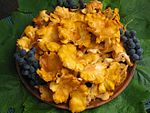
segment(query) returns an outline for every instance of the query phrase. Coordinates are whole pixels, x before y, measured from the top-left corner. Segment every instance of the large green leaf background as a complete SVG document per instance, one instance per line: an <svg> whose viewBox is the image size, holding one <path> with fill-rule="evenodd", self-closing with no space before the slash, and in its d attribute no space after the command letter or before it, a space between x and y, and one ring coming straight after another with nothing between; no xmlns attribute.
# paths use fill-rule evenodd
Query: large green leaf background
<svg viewBox="0 0 150 113"><path fill-rule="evenodd" d="M11 107L15 109L15 113L61 113L59 112L65 113L69 113L69 111L61 110L49 105L43 103L38 100L30 95L23 86L18 77L15 66L13 55L15 51L15 43L18 37L19 38L25 27L27 25L31 23L33 18L40 10L44 9L53 10L56 5L56 0L18 0L19 6L18 10L11 15L11 16L0 21L0 113L7 113L8 109ZM109 6L113 8L117 7L120 11L121 20L124 25L128 24L127 27L129 29L135 29L143 47L144 51L144 55L143 60L139 62L133 79L129 85L126 89L122 94L112 101L102 106L89 110L84 111L83 113L146 113L144 108L144 104L145 100L150 99L150 56L150 15L150 0L101 0L104 6L104 9ZM75 4L78 0L74 0ZM85 0L86 3L90 0Z"/></svg>

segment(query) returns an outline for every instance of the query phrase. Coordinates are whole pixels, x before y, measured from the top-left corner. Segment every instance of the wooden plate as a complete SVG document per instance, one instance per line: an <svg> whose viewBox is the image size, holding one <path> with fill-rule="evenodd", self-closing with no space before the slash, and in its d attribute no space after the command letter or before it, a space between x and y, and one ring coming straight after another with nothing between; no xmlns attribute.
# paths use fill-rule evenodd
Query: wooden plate
<svg viewBox="0 0 150 113"><path fill-rule="evenodd" d="M97 107L106 103L112 100L118 96L128 85L133 77L135 68L136 68L136 63L133 67L129 67L128 69L128 73L126 78L122 84L121 84L117 87L116 88L113 95L107 100L105 101L99 100L101 99L96 99L95 101L91 101L89 105L88 105L86 109L89 109ZM16 65L19 76L22 82L29 92L34 96L41 100L40 98L40 94L38 90L29 84L27 80L21 75L20 70L18 65ZM52 102L53 103L51 103L44 101L44 102L52 105L58 108L65 109L69 110L68 104L56 104Z"/></svg>

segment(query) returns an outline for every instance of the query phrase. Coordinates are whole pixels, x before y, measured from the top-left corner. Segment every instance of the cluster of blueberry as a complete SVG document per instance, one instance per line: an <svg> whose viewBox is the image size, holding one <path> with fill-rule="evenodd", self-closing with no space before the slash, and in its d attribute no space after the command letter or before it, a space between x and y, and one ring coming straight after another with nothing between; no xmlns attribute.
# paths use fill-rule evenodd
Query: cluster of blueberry
<svg viewBox="0 0 150 113"><path fill-rule="evenodd" d="M74 3L73 0L57 0L57 5L60 6L64 6L68 8L75 9L79 7L81 9L85 8L85 5L83 0L79 0L79 6Z"/></svg>
<svg viewBox="0 0 150 113"><path fill-rule="evenodd" d="M142 60L142 56L143 50L141 47L140 43L137 37L136 36L136 31L132 31L134 30L130 31L126 30L125 33L121 28L120 31L121 41L122 41L127 53L130 57L133 62L140 60Z"/></svg>
<svg viewBox="0 0 150 113"><path fill-rule="evenodd" d="M150 113L150 99L146 100L146 101L144 105L144 107L147 112L148 113Z"/></svg>
<svg viewBox="0 0 150 113"><path fill-rule="evenodd" d="M8 109L7 113L15 113L15 109L12 107L8 108Z"/></svg>
<svg viewBox="0 0 150 113"><path fill-rule="evenodd" d="M23 76L29 80L32 85L44 84L43 83L45 82L37 75L36 71L39 67L39 63L36 59L35 56L36 48L32 48L31 50L27 52L24 50L17 50L17 51L14 56L15 56L15 59L16 61L19 65L20 71Z"/></svg>

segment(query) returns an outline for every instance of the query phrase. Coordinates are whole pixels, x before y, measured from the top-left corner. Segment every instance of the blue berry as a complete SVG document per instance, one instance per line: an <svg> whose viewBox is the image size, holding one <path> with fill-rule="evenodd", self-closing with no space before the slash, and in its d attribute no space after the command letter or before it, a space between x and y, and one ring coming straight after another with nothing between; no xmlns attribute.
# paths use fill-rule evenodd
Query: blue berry
<svg viewBox="0 0 150 113"><path fill-rule="evenodd" d="M15 109L11 107L10 107L7 112L8 113L15 113Z"/></svg>
<svg viewBox="0 0 150 113"><path fill-rule="evenodd" d="M20 53L20 54L22 57L26 55L27 52L25 50L21 50Z"/></svg>
<svg viewBox="0 0 150 113"><path fill-rule="evenodd" d="M36 69L39 68L39 64L38 61L34 61L32 64Z"/></svg>
<svg viewBox="0 0 150 113"><path fill-rule="evenodd" d="M126 36L121 36L121 39L124 43L128 40Z"/></svg>
<svg viewBox="0 0 150 113"><path fill-rule="evenodd" d="M125 43L123 44L125 49L128 49L128 45L129 44Z"/></svg>
<svg viewBox="0 0 150 113"><path fill-rule="evenodd" d="M29 51L28 53L28 57L33 57L34 56L34 52L33 51Z"/></svg>
<svg viewBox="0 0 150 113"><path fill-rule="evenodd" d="M128 43L133 43L133 39L128 39Z"/></svg>
<svg viewBox="0 0 150 113"><path fill-rule="evenodd" d="M29 71L27 70L22 70L22 75L27 76L29 75Z"/></svg>
<svg viewBox="0 0 150 113"><path fill-rule="evenodd" d="M20 63L18 64L25 63L25 60L23 58L19 58L18 60L17 58L17 62Z"/></svg>
<svg viewBox="0 0 150 113"><path fill-rule="evenodd" d="M30 65L26 64L24 64L23 67L23 69L27 70L30 69Z"/></svg>
<svg viewBox="0 0 150 113"><path fill-rule="evenodd" d="M134 49L136 47L135 43L131 43L129 47Z"/></svg>
<svg viewBox="0 0 150 113"><path fill-rule="evenodd" d="M131 32L131 37L137 36L136 35L136 31L135 30L131 30L130 34Z"/></svg>
<svg viewBox="0 0 150 113"><path fill-rule="evenodd" d="M140 41L134 36L133 39L134 42L137 43Z"/></svg>
<svg viewBox="0 0 150 113"><path fill-rule="evenodd" d="M35 47L34 47L30 50L33 51L35 53L37 51Z"/></svg>
<svg viewBox="0 0 150 113"><path fill-rule="evenodd" d="M79 0L80 8L80 9L84 9L85 7L84 1L83 0Z"/></svg>
<svg viewBox="0 0 150 113"><path fill-rule="evenodd" d="M124 32L123 29L120 29L120 35L123 35Z"/></svg>
<svg viewBox="0 0 150 113"><path fill-rule="evenodd" d="M57 5L59 6L63 6L63 0L57 0Z"/></svg>
<svg viewBox="0 0 150 113"><path fill-rule="evenodd" d="M27 59L29 63L32 63L36 60L35 57L30 57Z"/></svg>
<svg viewBox="0 0 150 113"><path fill-rule="evenodd" d="M48 84L43 80L35 73L36 74L33 74L30 76L31 80L30 79L30 84L34 86L37 85L43 85Z"/></svg>
<svg viewBox="0 0 150 113"><path fill-rule="evenodd" d="M29 69L31 74L35 73L36 70L35 69L32 65L30 68L31 69Z"/></svg>
<svg viewBox="0 0 150 113"><path fill-rule="evenodd" d="M132 55L132 60L134 61L139 60L139 55L135 54Z"/></svg>
<svg viewBox="0 0 150 113"><path fill-rule="evenodd" d="M90 88L91 86L92 88L92 83L88 82L86 82L85 85Z"/></svg>
<svg viewBox="0 0 150 113"><path fill-rule="evenodd" d="M37 75L34 75L32 81L34 82L31 84L38 85L43 85L41 84L45 85L42 83L46 83L41 80L42 79L37 78Z"/></svg>
<svg viewBox="0 0 150 113"><path fill-rule="evenodd" d="M128 53L131 48L129 48L128 46L125 48L127 52Z"/></svg>
<svg viewBox="0 0 150 113"><path fill-rule="evenodd" d="M35 80L35 85L39 85L40 84L38 80Z"/></svg>
<svg viewBox="0 0 150 113"><path fill-rule="evenodd" d="M64 5L67 9L69 6L69 5L67 1L67 0L64 1Z"/></svg>
<svg viewBox="0 0 150 113"><path fill-rule="evenodd" d="M14 55L16 61L18 61L20 57L16 52Z"/></svg>
<svg viewBox="0 0 150 113"><path fill-rule="evenodd" d="M141 48L139 49L137 49L137 53L138 55L142 55L143 51L143 49Z"/></svg>
<svg viewBox="0 0 150 113"><path fill-rule="evenodd" d="M74 6L73 1L71 0L67 0L69 8L73 8Z"/></svg>
<svg viewBox="0 0 150 113"><path fill-rule="evenodd" d="M129 39L128 43L128 47L132 49L134 49L136 46L132 39Z"/></svg>
<svg viewBox="0 0 150 113"><path fill-rule="evenodd" d="M130 33L127 29L125 32L125 37L126 35L129 39L130 37Z"/></svg>
<svg viewBox="0 0 150 113"><path fill-rule="evenodd" d="M130 49L128 52L129 55L131 55L135 54L135 49Z"/></svg>
<svg viewBox="0 0 150 113"><path fill-rule="evenodd" d="M141 48L140 43L136 43L136 49L137 49Z"/></svg>

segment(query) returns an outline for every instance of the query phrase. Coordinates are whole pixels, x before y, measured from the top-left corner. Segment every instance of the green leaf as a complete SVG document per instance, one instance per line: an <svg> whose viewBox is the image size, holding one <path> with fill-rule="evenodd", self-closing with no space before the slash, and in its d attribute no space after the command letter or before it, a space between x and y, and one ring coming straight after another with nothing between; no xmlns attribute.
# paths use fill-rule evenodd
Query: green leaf
<svg viewBox="0 0 150 113"><path fill-rule="evenodd" d="M12 15L13 27L15 36L17 36L15 38L17 39L18 37L19 39L22 34L24 30L27 25L31 25L32 23L32 19L33 19L35 15L33 14L27 14L20 12L14 12Z"/></svg>
<svg viewBox="0 0 150 113"><path fill-rule="evenodd" d="M48 1L48 5L46 9L50 11L53 11L55 8L57 4L57 0L46 0Z"/></svg>
<svg viewBox="0 0 150 113"><path fill-rule="evenodd" d="M0 77L1 78L3 79L0 79L0 93L1 91L0 96L0 113L7 113L7 110L11 107L15 109L15 113L22 113L23 109L23 107L22 103L23 103L25 99L27 94L26 91L20 82L20 81L16 75L6 74L1 74Z"/></svg>
<svg viewBox="0 0 150 113"><path fill-rule="evenodd" d="M14 60L13 55L15 51L16 38L15 35L14 31L15 31L13 26L13 22L9 20L12 18L7 18L5 19L0 21L0 25L2 29L0 29L0 66L0 103L0 113L7 113L7 111L10 107L15 108L15 112L20 113L22 113L23 109L23 105L22 104L25 99L26 91L21 84L16 71L15 64Z"/></svg>
<svg viewBox="0 0 150 113"><path fill-rule="evenodd" d="M25 108L24 107L24 112L22 113L61 113L59 112L65 113L69 113L69 112L59 109L55 108L54 106L43 103L35 98L31 96L27 98L24 104Z"/></svg>
<svg viewBox="0 0 150 113"><path fill-rule="evenodd" d="M55 6L56 8L57 0L18 0L19 7L18 10L19 11L23 13L33 13L37 14L40 10L44 10L45 9L50 11L54 10Z"/></svg>
<svg viewBox="0 0 150 113"><path fill-rule="evenodd" d="M138 37L142 39L146 38L148 39L150 35L149 28L150 30L150 14L149 10L150 10L149 4L150 4L149 0L144 0L140 1L136 0L131 0L127 2L126 0L121 0L120 5L120 13L122 20L124 23L125 24L131 20L134 20L130 23L129 24L127 28L130 29L135 29L137 32Z"/></svg>
<svg viewBox="0 0 150 113"><path fill-rule="evenodd" d="M16 73L15 67L13 62L14 62L12 55L13 55L15 48L14 49L16 41L13 33L13 25L8 21L8 17L7 19L3 20L0 21L0 27L1 25L0 34L0 54L1 52L0 57L0 75L3 74L12 74Z"/></svg>
<svg viewBox="0 0 150 113"><path fill-rule="evenodd" d="M33 12L31 13L36 12L37 12L43 9L46 9L48 5L48 0L18 0L19 7L18 10L24 12Z"/></svg>
<svg viewBox="0 0 150 113"><path fill-rule="evenodd" d="M23 109L23 103L26 97L26 91L20 82L20 80L18 77L16 70L16 68L13 55L15 51L16 47L16 39L19 38L15 35L19 33L19 31L22 32L21 28L23 29L24 26L23 25L27 23L25 20L25 16L21 15L23 14L19 15L18 13L14 13L16 14L11 18L7 18L3 20L0 21L0 25L2 29L0 29L0 54L0 93L1 100L0 98L0 113L7 113L7 110L11 107L15 108L15 112L18 113L22 113ZM20 18L20 23L19 21ZM27 19L27 16L26 17Z"/></svg>
<svg viewBox="0 0 150 113"><path fill-rule="evenodd" d="M113 9L117 7L120 8L120 1L122 0L99 0L101 1L103 5L103 9L107 9L105 8L110 7Z"/></svg>

